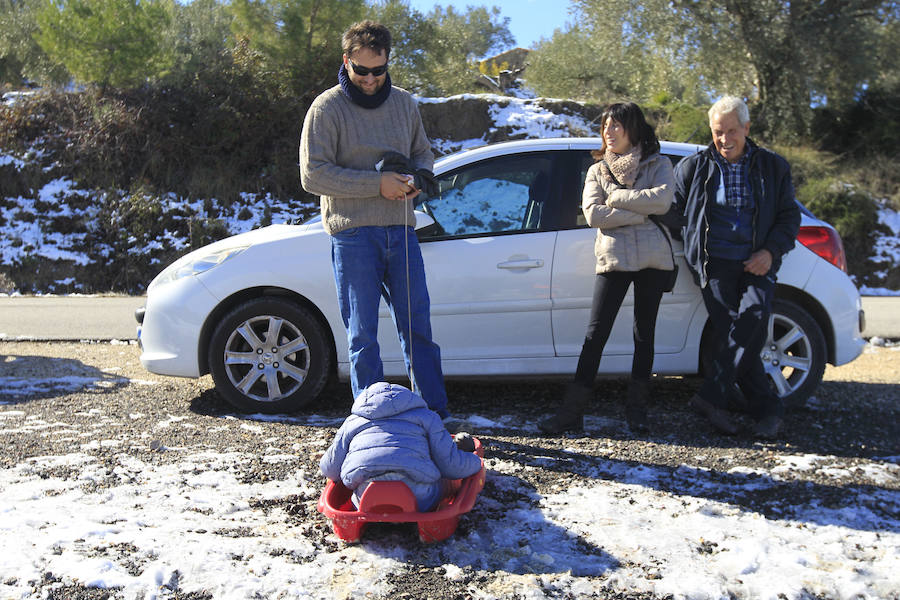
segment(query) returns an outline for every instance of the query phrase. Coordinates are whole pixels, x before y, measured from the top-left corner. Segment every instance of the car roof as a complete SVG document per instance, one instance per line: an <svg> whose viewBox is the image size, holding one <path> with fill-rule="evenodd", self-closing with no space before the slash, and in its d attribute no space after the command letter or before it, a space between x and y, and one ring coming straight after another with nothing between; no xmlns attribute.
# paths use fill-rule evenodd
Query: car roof
<svg viewBox="0 0 900 600"><path fill-rule="evenodd" d="M491 144L461 151L438 159L435 164L435 171L445 171L470 162L516 153L561 150L592 150L599 149L603 141L597 137L590 138L584 137L571 137L569 138L546 138L510 141ZM701 145L666 141L660 141L662 153L683 156L689 155L705 147Z"/></svg>

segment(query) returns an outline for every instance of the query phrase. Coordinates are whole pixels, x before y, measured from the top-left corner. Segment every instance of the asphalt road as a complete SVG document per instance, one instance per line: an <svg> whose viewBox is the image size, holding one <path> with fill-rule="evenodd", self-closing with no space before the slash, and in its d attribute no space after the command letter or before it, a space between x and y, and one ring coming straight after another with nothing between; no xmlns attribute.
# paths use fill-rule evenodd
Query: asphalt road
<svg viewBox="0 0 900 600"><path fill-rule="evenodd" d="M136 339L136 323L133 312L145 303L146 297L110 296L19 296L15 297L0 297L0 340L26 339L31 340L129 340ZM900 339L900 297L863 297L863 305L866 315L865 337L870 338L876 336L888 339Z"/></svg>

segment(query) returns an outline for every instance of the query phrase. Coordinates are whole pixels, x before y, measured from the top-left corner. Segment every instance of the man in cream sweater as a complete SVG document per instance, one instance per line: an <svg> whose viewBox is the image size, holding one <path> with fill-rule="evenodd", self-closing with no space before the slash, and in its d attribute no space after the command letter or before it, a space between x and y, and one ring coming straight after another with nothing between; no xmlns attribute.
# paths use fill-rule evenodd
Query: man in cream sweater
<svg viewBox="0 0 900 600"><path fill-rule="evenodd" d="M339 84L319 95L308 110L303 126L300 147L300 179L305 190L320 196L323 225L331 237L333 267L339 304L348 336L353 398L370 385L385 379L377 338L379 300L383 297L393 314L408 370L411 362L413 383L430 408L444 418L448 416L439 347L432 340L429 301L422 258L414 229L413 200L419 193L411 176L376 168L388 152L397 153L408 159L410 170L431 176L433 157L415 100L404 90L392 86L388 66L392 36L385 26L367 20L352 26L342 35L343 61L338 74Z"/></svg>

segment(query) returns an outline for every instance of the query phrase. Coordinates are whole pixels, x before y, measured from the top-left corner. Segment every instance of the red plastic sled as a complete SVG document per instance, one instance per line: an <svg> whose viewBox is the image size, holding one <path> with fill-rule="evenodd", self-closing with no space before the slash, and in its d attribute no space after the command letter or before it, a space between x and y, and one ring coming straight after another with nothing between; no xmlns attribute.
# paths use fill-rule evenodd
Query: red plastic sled
<svg viewBox="0 0 900 600"><path fill-rule="evenodd" d="M368 522L417 523L420 540L425 543L441 541L452 535L456 529L461 515L471 510L485 482L485 469L483 461L480 471L464 479L451 481L452 491L440 501L433 512L417 512L415 496L404 482L396 481L379 481L370 483L360 499L360 509L356 509L351 500L352 492L341 483L328 480L318 502L317 510L332 520L334 532L342 540L349 542L358 542ZM478 439L474 438L476 455L483 458L483 447Z"/></svg>

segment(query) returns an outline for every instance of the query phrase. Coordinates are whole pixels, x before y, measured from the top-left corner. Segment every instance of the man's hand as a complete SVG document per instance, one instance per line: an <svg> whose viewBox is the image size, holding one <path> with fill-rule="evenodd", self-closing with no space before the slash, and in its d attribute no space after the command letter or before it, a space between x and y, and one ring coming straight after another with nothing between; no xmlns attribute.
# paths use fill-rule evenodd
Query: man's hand
<svg viewBox="0 0 900 600"><path fill-rule="evenodd" d="M395 172L385 172L381 174L380 190L380 194L387 199L400 200L416 198L420 191L415 188L409 176L400 174Z"/></svg>
<svg viewBox="0 0 900 600"><path fill-rule="evenodd" d="M765 276L769 271L771 267L773 259L771 252L765 249L761 249L760 251L754 252L748 260L744 261L744 271L759 276Z"/></svg>

